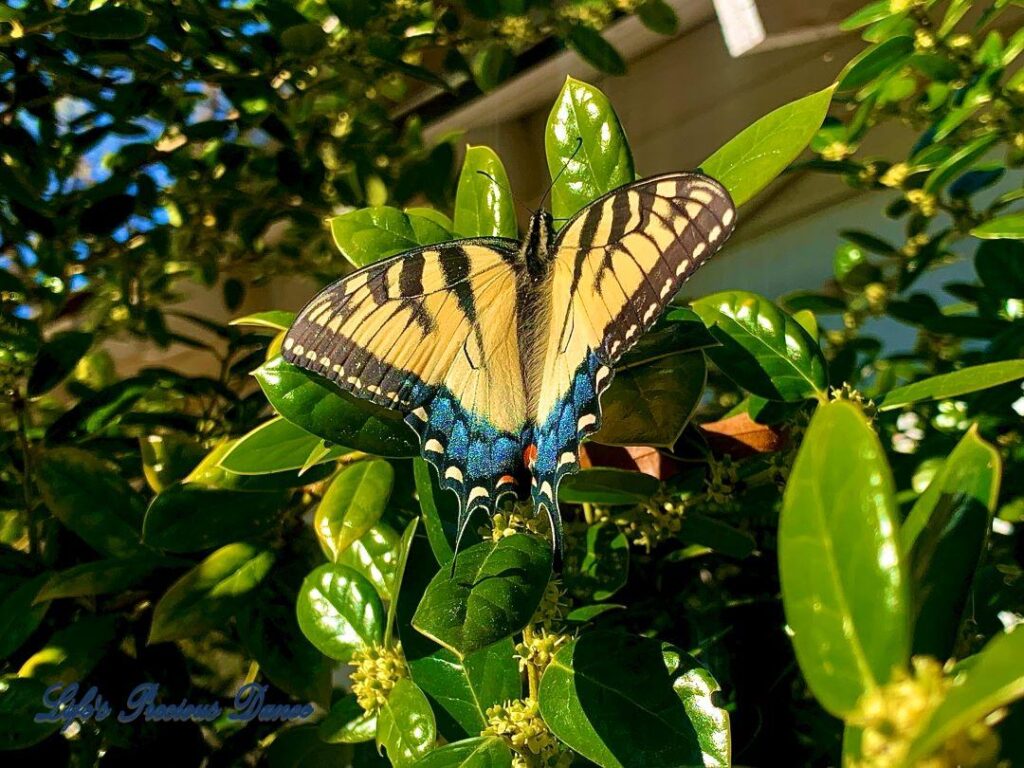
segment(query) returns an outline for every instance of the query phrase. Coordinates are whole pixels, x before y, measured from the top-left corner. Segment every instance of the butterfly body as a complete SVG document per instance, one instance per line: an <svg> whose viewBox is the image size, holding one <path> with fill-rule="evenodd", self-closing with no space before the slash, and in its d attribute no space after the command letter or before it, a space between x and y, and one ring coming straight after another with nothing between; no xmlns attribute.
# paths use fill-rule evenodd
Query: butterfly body
<svg viewBox="0 0 1024 768"><path fill-rule="evenodd" d="M285 338L282 355L290 362L325 376L351 393L406 414L405 420L419 435L422 455L437 469L442 487L455 491L460 500L459 539L475 509L493 514L503 496L532 497L537 510L549 515L556 549L562 544L556 492L561 478L578 469L579 442L600 427L600 395L612 381L613 365L658 318L680 285L727 239L736 214L726 190L706 176L681 173L645 179L613 191L584 208L556 234L549 212L534 213L523 242L502 238L471 238L423 247L374 263L328 286L301 311Z"/></svg>

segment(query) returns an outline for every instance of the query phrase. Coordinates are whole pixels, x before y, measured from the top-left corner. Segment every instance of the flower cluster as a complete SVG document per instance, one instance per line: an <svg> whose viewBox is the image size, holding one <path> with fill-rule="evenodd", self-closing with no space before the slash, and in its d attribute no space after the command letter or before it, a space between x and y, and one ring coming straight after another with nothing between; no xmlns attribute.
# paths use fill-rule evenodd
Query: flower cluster
<svg viewBox="0 0 1024 768"><path fill-rule="evenodd" d="M859 391L852 387L848 382L844 382L840 388L832 387L829 393L830 400L833 402L841 400L851 402L859 406L865 416L873 420L877 413L877 407L873 400L865 398Z"/></svg>
<svg viewBox="0 0 1024 768"><path fill-rule="evenodd" d="M557 633L550 633L544 630L537 634L528 633L524 635L523 641L516 645L516 656L519 660L520 671L525 671L532 666L540 674L547 668L556 652L571 639L569 635Z"/></svg>
<svg viewBox="0 0 1024 768"><path fill-rule="evenodd" d="M491 519L491 527L482 526L477 530L482 536L489 537L495 542L517 533L528 533L540 536L546 536L548 530L546 518L533 515L530 504L515 504L515 505L493 515Z"/></svg>
<svg viewBox="0 0 1024 768"><path fill-rule="evenodd" d="M531 625L539 626L546 630L550 630L561 624L567 614L569 606L565 592L561 587L560 579L551 579L547 585L539 605L530 621Z"/></svg>
<svg viewBox="0 0 1024 768"><path fill-rule="evenodd" d="M856 768L887 768L904 765L911 745L940 703L944 700L952 680L937 660L926 657L914 657L911 672L898 670L888 684L868 692L862 697L848 722L862 729L860 749L862 758L855 764ZM920 768L978 768L995 765L999 750L998 736L990 729L997 716L972 725L953 736L932 754L916 764Z"/></svg>
<svg viewBox="0 0 1024 768"><path fill-rule="evenodd" d="M493 706L486 711L488 723L481 735L501 738L515 753L513 768L564 768L572 763L572 754L562 746L550 731L540 715L536 699L528 698Z"/></svg>
<svg viewBox="0 0 1024 768"><path fill-rule="evenodd" d="M408 670L400 650L374 646L361 649L354 654L352 663L356 668L351 675L352 691L356 696L361 707L368 712L378 709L387 699L398 680L408 676Z"/></svg>

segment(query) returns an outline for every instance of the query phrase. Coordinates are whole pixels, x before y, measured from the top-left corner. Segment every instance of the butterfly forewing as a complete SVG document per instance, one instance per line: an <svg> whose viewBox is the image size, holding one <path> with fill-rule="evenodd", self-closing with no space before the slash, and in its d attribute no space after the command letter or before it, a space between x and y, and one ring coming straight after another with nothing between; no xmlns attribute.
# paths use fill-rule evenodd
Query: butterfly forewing
<svg viewBox="0 0 1024 768"><path fill-rule="evenodd" d="M563 475L577 470L579 440L600 428L599 394L611 383L612 365L653 325L682 284L721 246L734 229L735 211L731 198L719 183L698 173L680 173L648 178L618 189L590 204L565 225L555 242L551 275L551 313L535 415L534 499L538 507L554 510L552 522L557 523L557 485Z"/></svg>

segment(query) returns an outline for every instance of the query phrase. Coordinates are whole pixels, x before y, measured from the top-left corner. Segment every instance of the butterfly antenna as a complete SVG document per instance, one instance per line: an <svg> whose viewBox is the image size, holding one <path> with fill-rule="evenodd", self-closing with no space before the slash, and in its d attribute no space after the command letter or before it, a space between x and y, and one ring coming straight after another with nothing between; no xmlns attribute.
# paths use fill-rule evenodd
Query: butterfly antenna
<svg viewBox="0 0 1024 768"><path fill-rule="evenodd" d="M572 153L564 162L561 168L552 180L541 199L540 207L543 208L544 204L551 192L555 184L566 170L568 166L573 160L582 147L582 137L577 137L576 145Z"/></svg>
<svg viewBox="0 0 1024 768"><path fill-rule="evenodd" d="M482 170L477 170L477 173L489 179L494 185L508 193L513 199L517 203L531 213L531 216L534 212L523 200L516 195L508 185L500 182L490 173Z"/></svg>

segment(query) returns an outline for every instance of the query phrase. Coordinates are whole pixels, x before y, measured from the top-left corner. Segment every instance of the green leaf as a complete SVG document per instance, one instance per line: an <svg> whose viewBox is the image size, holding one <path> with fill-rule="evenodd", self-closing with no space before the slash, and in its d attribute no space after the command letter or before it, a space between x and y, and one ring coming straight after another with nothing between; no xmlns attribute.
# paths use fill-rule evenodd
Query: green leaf
<svg viewBox="0 0 1024 768"><path fill-rule="evenodd" d="M39 627L49 608L49 602L37 599L38 594L48 578L48 574L42 574L33 578L6 584L0 600L0 659L5 659L17 650L35 631Z"/></svg>
<svg viewBox="0 0 1024 768"><path fill-rule="evenodd" d="M840 717L850 712L864 692L887 682L894 668L906 665L910 646L907 586L902 569L892 475L878 439L862 412L849 402L839 401L819 406L806 433L786 487L779 527L779 558L784 609L801 669L812 692L826 710Z"/></svg>
<svg viewBox="0 0 1024 768"><path fill-rule="evenodd" d="M609 598L625 585L629 568L629 544L625 535L609 520L587 527L584 535L571 537L565 556L565 565L562 575L567 592L576 601L602 601Z"/></svg>
<svg viewBox="0 0 1024 768"><path fill-rule="evenodd" d="M987 153L1000 138L998 134L988 133L960 147L929 174L924 183L923 191L934 194L939 193L945 186Z"/></svg>
<svg viewBox="0 0 1024 768"><path fill-rule="evenodd" d="M492 90L498 86L514 72L515 66L515 57L506 45L498 42L486 43L474 54L470 64L470 70L476 83L481 90L485 92Z"/></svg>
<svg viewBox="0 0 1024 768"><path fill-rule="evenodd" d="M400 537L395 530L385 523L377 523L365 532L337 557L336 562L349 567L365 576L375 588L379 596L387 603L394 598L396 569L399 556Z"/></svg>
<svg viewBox="0 0 1024 768"><path fill-rule="evenodd" d="M476 737L455 742L431 751L416 763L416 768L512 768L512 753L502 740L494 737Z"/></svg>
<svg viewBox="0 0 1024 768"><path fill-rule="evenodd" d="M659 34L671 36L677 33L679 28L679 20L675 10L663 0L646 0L636 11L637 16L646 27Z"/></svg>
<svg viewBox="0 0 1024 768"><path fill-rule="evenodd" d="M966 729L992 712L1024 696L1024 666L1020 663L1024 655L1024 631L1018 627L1016 631L1000 634L993 638L965 669L957 674L953 685L926 725L911 743L904 765L913 765L934 751L955 734Z"/></svg>
<svg viewBox="0 0 1024 768"><path fill-rule="evenodd" d="M305 23L291 26L284 29L280 32L280 41L288 51L301 56L310 56L321 50L326 44L327 38L320 25L312 23Z"/></svg>
<svg viewBox="0 0 1024 768"><path fill-rule="evenodd" d="M45 451L40 458L36 475L37 483L46 505L65 527L72 531L99 553L113 557L128 557L142 552L139 532L145 507L142 497L133 489L116 469L99 458L83 450L69 447L61 447Z"/></svg>
<svg viewBox="0 0 1024 768"><path fill-rule="evenodd" d="M902 551L908 554L913 602L914 630L912 652L942 659L951 657L963 611L987 537L998 496L1001 472L999 452L979 437L976 426L971 428L950 454L925 491L915 503L900 530Z"/></svg>
<svg viewBox="0 0 1024 768"><path fill-rule="evenodd" d="M751 535L713 517L688 510L681 521L678 536L682 541L706 547L720 554L739 559L749 556L756 547L756 542Z"/></svg>
<svg viewBox="0 0 1024 768"><path fill-rule="evenodd" d="M578 504L589 503L608 505L632 505L646 501L660 490L660 483L657 479L644 473L612 468L586 468L573 475L566 476L559 485L559 498L561 502Z"/></svg>
<svg viewBox="0 0 1024 768"><path fill-rule="evenodd" d="M949 373L931 377L888 391L879 406L879 410L885 411L903 407L916 402L949 398L994 387L1024 378L1024 360L1008 360L969 367Z"/></svg>
<svg viewBox="0 0 1024 768"><path fill-rule="evenodd" d="M1002 298L1024 298L1024 243L1012 240L987 240L979 246L975 255L975 269L987 292Z"/></svg>
<svg viewBox="0 0 1024 768"><path fill-rule="evenodd" d="M184 485L247 492L278 492L310 484L323 479L332 473L333 467L326 465L316 466L316 460L306 459L312 465L306 468L304 473L292 469L275 472L254 474L250 473L235 473L222 468L223 460L232 450L237 443L237 439L229 439L217 444L184 479Z"/></svg>
<svg viewBox="0 0 1024 768"><path fill-rule="evenodd" d="M545 146L548 169L553 179L558 177L551 190L552 213L556 218L567 219L598 197L635 179L633 160L625 134L607 97L598 88L568 77L549 115L545 132Z"/></svg>
<svg viewBox="0 0 1024 768"><path fill-rule="evenodd" d="M387 257L422 246L436 243L451 239L451 234L432 219L408 213L396 208L380 206L360 209L331 218L328 222L336 245L347 260L357 267L362 267Z"/></svg>
<svg viewBox="0 0 1024 768"><path fill-rule="evenodd" d="M46 582L35 598L37 602L63 598L92 596L124 591L137 584L156 568L167 565L154 555L148 554L131 558L98 560L81 564L52 575Z"/></svg>
<svg viewBox="0 0 1024 768"><path fill-rule="evenodd" d="M880 76L899 66L909 58L914 50L914 38L907 35L898 35L887 39L862 51L847 64L837 78L837 90L841 93L856 90L870 83Z"/></svg>
<svg viewBox="0 0 1024 768"><path fill-rule="evenodd" d="M238 539L260 536L271 530L281 522L284 497L276 493L263 493L213 488L197 483L186 482L172 485L153 499L146 513L143 528L143 540L146 545L171 552L182 553L213 549Z"/></svg>
<svg viewBox="0 0 1024 768"><path fill-rule="evenodd" d="M261 366L254 374L272 406L288 421L330 442L380 456L399 457L420 455L413 431L403 422L400 414L358 399L330 385L326 382L277 357Z"/></svg>
<svg viewBox="0 0 1024 768"><path fill-rule="evenodd" d="M39 743L58 730L62 722L38 722L34 720L35 715L44 710L42 704L47 686L37 680L10 675L0 677L0 751L20 750Z"/></svg>
<svg viewBox="0 0 1024 768"><path fill-rule="evenodd" d="M603 768L654 766L729 766L728 715L711 702L718 685L694 660L674 647L651 639L610 632L596 632L583 635L558 651L542 677L539 696L540 713L554 734L571 748Z"/></svg>
<svg viewBox="0 0 1024 768"><path fill-rule="evenodd" d="M450 233L454 234L455 230L454 224L451 218L443 212L430 207L412 206L404 209L407 214L429 219Z"/></svg>
<svg viewBox="0 0 1024 768"><path fill-rule="evenodd" d="M511 189L505 169L498 155L487 146L468 146L458 183L454 215L454 225L456 234L467 237L495 237L518 238L518 229L515 202L511 195Z"/></svg>
<svg viewBox="0 0 1024 768"><path fill-rule="evenodd" d="M252 659L259 665L260 673L276 687L303 702L313 701L323 707L329 703L331 696L333 661L323 655L303 638L293 607L294 592L285 589L274 580L267 580L248 608L236 614L236 625L241 642Z"/></svg>
<svg viewBox="0 0 1024 768"><path fill-rule="evenodd" d="M43 344L28 381L27 392L32 397L42 395L58 385L72 372L79 361L88 351L93 341L93 334L81 331L67 331L56 334Z"/></svg>
<svg viewBox="0 0 1024 768"><path fill-rule="evenodd" d="M526 626L539 604L551 572L551 550L547 542L532 536L516 534L494 542L483 542L463 551L456 560L453 574L445 567L431 580L412 620L413 626L423 634L462 656L510 636Z"/></svg>
<svg viewBox="0 0 1024 768"><path fill-rule="evenodd" d="M66 13L62 15L67 30L78 37L100 40L129 40L143 36L147 29L146 15L141 11L123 6L107 5L85 13Z"/></svg>
<svg viewBox="0 0 1024 768"><path fill-rule="evenodd" d="M325 718L318 725L318 734L327 743L359 743L374 740L377 730L377 718L375 713L363 710L354 695L348 695L334 702Z"/></svg>
<svg viewBox="0 0 1024 768"><path fill-rule="evenodd" d="M891 0L878 0L856 11L840 23L840 28L845 31L849 31L864 27L894 15L891 5Z"/></svg>
<svg viewBox="0 0 1024 768"><path fill-rule="evenodd" d="M384 640L384 645L391 647L398 611L398 594L401 589L409 559L411 554L419 521L419 518L413 518L407 525L398 544L394 573L392 580L392 598L388 604Z"/></svg>
<svg viewBox="0 0 1024 768"><path fill-rule="evenodd" d="M447 494L441 489L432 473L432 469L426 461L418 457L413 462L416 491L430 546L438 563L443 566L448 564L453 556L454 529L457 521L458 511L457 501L452 494Z"/></svg>
<svg viewBox="0 0 1024 768"><path fill-rule="evenodd" d="M231 326L251 326L270 329L276 331L286 331L293 323L296 315L294 312L279 310L272 310L254 313L229 321Z"/></svg>
<svg viewBox="0 0 1024 768"><path fill-rule="evenodd" d="M381 518L390 497L394 480L394 470L388 462L381 460L373 460L354 464L344 469L334 478L317 508L314 519L314 529L328 558L337 563L339 555L371 528Z"/></svg>
<svg viewBox="0 0 1024 768"><path fill-rule="evenodd" d="M614 75L623 75L626 71L626 64L616 49L596 30L591 27L580 24L572 27L568 34L568 41L571 47L575 50L590 64L603 73Z"/></svg>
<svg viewBox="0 0 1024 768"><path fill-rule="evenodd" d="M219 628L232 616L243 600L253 592L268 573L274 561L274 553L246 543L233 543L218 549L174 583L154 607L149 643L169 641L200 635L212 629Z"/></svg>
<svg viewBox="0 0 1024 768"><path fill-rule="evenodd" d="M830 105L833 91L831 87L781 106L745 129L710 156L700 167L703 172L719 181L726 187L738 207L746 202L775 178L803 151L822 124Z"/></svg>
<svg viewBox="0 0 1024 768"><path fill-rule="evenodd" d="M409 679L399 679L378 713L377 744L385 750L393 768L403 768L414 764L431 749L436 739L436 727L433 713L425 694Z"/></svg>
<svg viewBox="0 0 1024 768"><path fill-rule="evenodd" d="M521 680L512 640L508 638L469 654L462 659L445 647L428 656L410 660L409 667L413 681L448 714L465 734L472 735L480 733L487 725L486 710L491 706L521 697ZM450 740L453 735L443 731Z"/></svg>
<svg viewBox="0 0 1024 768"><path fill-rule="evenodd" d="M1013 213L994 218L972 229L971 234L976 237L983 239L1024 239L1024 214Z"/></svg>
<svg viewBox="0 0 1024 768"><path fill-rule="evenodd" d="M297 601L297 615L300 628L310 642L325 655L341 661L349 661L354 652L362 648L381 644L385 614L379 597L369 581L353 569L337 564L325 564L312 571L303 582Z"/></svg>
<svg viewBox="0 0 1024 768"><path fill-rule="evenodd" d="M649 363L618 370L609 388L601 397L602 426L592 439L596 442L609 445L644 445L672 447L693 415L704 391L707 375L707 369L704 354L699 350L656 359Z"/></svg>
<svg viewBox="0 0 1024 768"><path fill-rule="evenodd" d="M192 437L170 433L166 435L153 434L139 438L140 451L145 478L150 489L157 493L161 492L176 482L185 478L203 458L206 453L201 443Z"/></svg>
<svg viewBox="0 0 1024 768"><path fill-rule="evenodd" d="M274 417L235 441L220 459L218 466L234 474L263 474L297 470L304 467L309 456L321 443L321 439L282 417ZM349 452L347 448L335 444L315 463L322 463L333 460Z"/></svg>
<svg viewBox="0 0 1024 768"><path fill-rule="evenodd" d="M767 399L791 402L817 397L823 397L827 386L826 364L820 348L800 324L765 298L749 292L727 291L707 296L694 302L692 306L721 346L708 348L706 353L718 367L738 384L754 394Z"/></svg>
<svg viewBox="0 0 1024 768"><path fill-rule="evenodd" d="M83 616L54 633L43 647L24 662L18 672L19 677L30 677L49 685L59 684L68 685L86 678L117 638L116 629L117 617L113 615L98 616Z"/></svg>
<svg viewBox="0 0 1024 768"><path fill-rule="evenodd" d="M348 744L331 744L321 740L317 726L312 725L298 725L278 730L266 751L266 761L269 768L332 768L354 765L352 747Z"/></svg>

